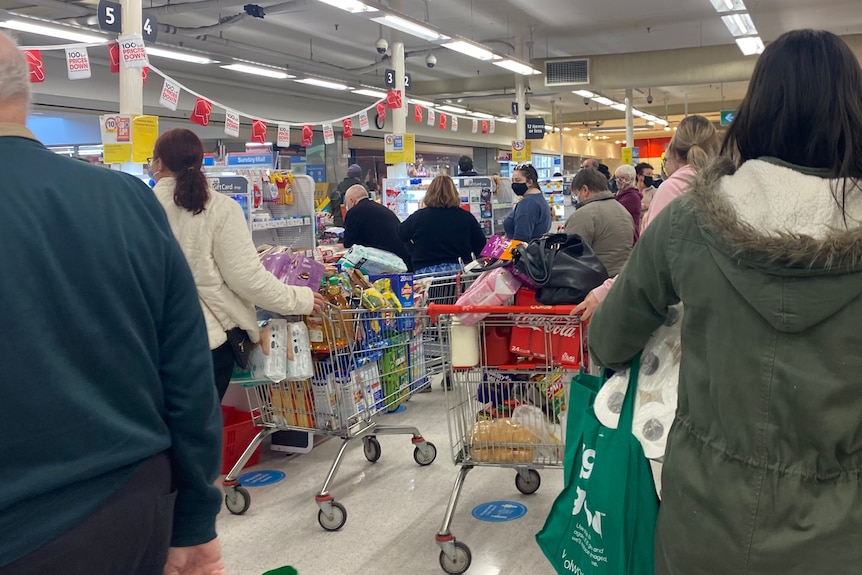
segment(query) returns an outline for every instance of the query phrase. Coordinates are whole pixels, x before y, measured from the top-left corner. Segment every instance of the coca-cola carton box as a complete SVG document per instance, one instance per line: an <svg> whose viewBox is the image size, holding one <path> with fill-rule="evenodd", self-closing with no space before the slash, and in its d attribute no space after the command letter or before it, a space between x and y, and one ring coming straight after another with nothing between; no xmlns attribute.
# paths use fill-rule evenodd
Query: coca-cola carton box
<svg viewBox="0 0 862 575"><path fill-rule="evenodd" d="M578 320L570 316L541 316L541 305L535 300L535 291L522 287L516 295L515 306L527 306L536 308L536 313L518 316L514 318L509 350L519 356L546 361L549 354L554 364L568 366L579 366L582 358L582 346L581 327Z"/></svg>

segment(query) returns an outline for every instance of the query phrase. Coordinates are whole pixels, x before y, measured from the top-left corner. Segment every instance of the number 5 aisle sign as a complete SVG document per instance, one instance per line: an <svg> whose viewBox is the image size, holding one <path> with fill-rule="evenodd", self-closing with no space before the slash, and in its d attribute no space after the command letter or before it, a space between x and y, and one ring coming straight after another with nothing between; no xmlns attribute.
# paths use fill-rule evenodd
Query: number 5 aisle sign
<svg viewBox="0 0 862 575"><path fill-rule="evenodd" d="M99 28L104 31L113 32L118 34L122 33L122 7L120 3L109 0L100 0L98 6L98 18ZM158 21L155 16L147 12L143 12L142 17L142 28L141 32L145 41L152 43L156 42L158 35Z"/></svg>

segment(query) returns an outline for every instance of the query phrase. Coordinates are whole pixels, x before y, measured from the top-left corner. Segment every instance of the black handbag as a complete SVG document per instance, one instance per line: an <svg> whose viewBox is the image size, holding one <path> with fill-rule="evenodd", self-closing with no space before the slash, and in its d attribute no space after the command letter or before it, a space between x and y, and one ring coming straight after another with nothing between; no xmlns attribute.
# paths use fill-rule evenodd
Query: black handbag
<svg viewBox="0 0 862 575"><path fill-rule="evenodd" d="M254 345L246 331L238 327L236 327L225 332L236 362L240 369L248 369L250 355Z"/></svg>
<svg viewBox="0 0 862 575"><path fill-rule="evenodd" d="M536 294L537 301L544 305L574 305L582 302L590 292L608 279L607 270L590 247L579 235L552 234L515 248L514 265L517 270L530 277L539 288Z"/></svg>

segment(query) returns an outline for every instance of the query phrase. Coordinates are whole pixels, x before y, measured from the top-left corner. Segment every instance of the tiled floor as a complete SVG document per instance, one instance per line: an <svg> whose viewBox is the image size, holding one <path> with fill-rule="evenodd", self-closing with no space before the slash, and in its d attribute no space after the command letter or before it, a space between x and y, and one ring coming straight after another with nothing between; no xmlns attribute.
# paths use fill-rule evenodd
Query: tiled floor
<svg viewBox="0 0 862 575"><path fill-rule="evenodd" d="M360 443L348 452L330 493L346 507L348 515L347 524L338 532L326 532L319 526L314 498L339 447L340 440L327 441L309 454L287 458L279 454L267 455L255 469L277 469L288 476L278 484L250 489L252 504L245 516L234 516L223 510L218 526L229 575L260 575L270 569L292 564L303 575L444 575L438 563L440 551L433 538L439 529L457 471L451 459L443 389L436 385L433 392L414 396L404 413L383 416L386 423L416 426L438 449L438 459L429 467L420 467L413 462L413 447L408 436L381 436L382 457L375 465L365 461ZM534 536L542 526L553 501L562 487L562 470L554 469L541 471L542 485L537 493L526 496L515 490L513 470L482 467L474 469L468 476L452 526L453 534L470 547L474 560L469 575L552 575L553 571L535 543ZM485 523L472 518L471 511L479 503L503 499L519 501L528 506L526 517L506 523Z"/></svg>

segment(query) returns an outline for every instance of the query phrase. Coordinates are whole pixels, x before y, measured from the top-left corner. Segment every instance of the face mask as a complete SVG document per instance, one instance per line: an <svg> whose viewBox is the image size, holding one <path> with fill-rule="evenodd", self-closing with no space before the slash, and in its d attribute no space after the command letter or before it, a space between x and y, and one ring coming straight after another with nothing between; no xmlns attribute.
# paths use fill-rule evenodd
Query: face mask
<svg viewBox="0 0 862 575"><path fill-rule="evenodd" d="M644 176L643 182L645 187L652 187L654 184L654 178L651 176Z"/></svg>
<svg viewBox="0 0 862 575"><path fill-rule="evenodd" d="M518 182L513 182L512 187L513 191L517 196L521 196L525 195L528 190L528 187L526 183Z"/></svg>

